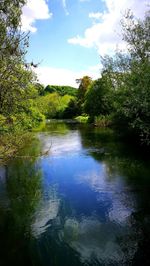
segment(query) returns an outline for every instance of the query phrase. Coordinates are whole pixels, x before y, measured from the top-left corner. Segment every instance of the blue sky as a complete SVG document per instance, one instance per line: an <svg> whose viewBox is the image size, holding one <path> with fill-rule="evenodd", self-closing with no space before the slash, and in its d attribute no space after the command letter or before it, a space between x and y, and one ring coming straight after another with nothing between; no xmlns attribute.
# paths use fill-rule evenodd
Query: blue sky
<svg viewBox="0 0 150 266"><path fill-rule="evenodd" d="M131 8L137 17L143 17L146 9L147 8L145 2L140 0L57 0L28 0L26 5L23 9L22 22L22 29L25 31L30 31L30 44L27 55L27 61L41 62L37 70L36 71L40 82L46 85L47 84L68 85L76 86L75 79L87 75L91 76L94 79L100 77L100 55L109 54L113 52L116 48L116 45L123 49L125 45L121 40L120 33L120 26L119 22L122 14L127 8Z"/></svg>

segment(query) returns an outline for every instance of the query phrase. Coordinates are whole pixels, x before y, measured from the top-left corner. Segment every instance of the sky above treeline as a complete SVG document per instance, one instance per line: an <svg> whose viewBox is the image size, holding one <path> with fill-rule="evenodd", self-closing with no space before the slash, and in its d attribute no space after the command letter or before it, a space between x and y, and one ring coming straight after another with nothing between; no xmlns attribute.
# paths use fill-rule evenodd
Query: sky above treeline
<svg viewBox="0 0 150 266"><path fill-rule="evenodd" d="M27 61L33 61L35 63L41 63L36 70L39 81L45 85L49 84L58 85L68 85L78 87L75 81L77 78L81 78L85 75L88 75L94 79L100 77L100 68L101 70L100 56L104 56L106 54L112 54L116 49L125 49L125 45L121 38L120 20L127 10L127 9L131 9L137 18L143 18L145 13L148 9L148 1L140 0L27 0L27 4L23 7L22 22L22 31L30 31L30 44L26 58Z"/></svg>

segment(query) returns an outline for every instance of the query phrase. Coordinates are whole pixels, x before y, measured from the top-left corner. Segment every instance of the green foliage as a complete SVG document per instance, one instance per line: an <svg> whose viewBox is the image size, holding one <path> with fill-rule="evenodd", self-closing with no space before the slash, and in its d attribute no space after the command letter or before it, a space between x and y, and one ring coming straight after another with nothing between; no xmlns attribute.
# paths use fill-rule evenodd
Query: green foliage
<svg viewBox="0 0 150 266"><path fill-rule="evenodd" d="M88 76L84 76L83 78L79 79L78 79L75 81L79 84L78 95L78 99L82 101L84 98L84 96L89 86L92 82L92 79Z"/></svg>
<svg viewBox="0 0 150 266"><path fill-rule="evenodd" d="M113 117L113 122L122 126L129 132L138 136L141 142L148 144L150 144L150 74L150 60L149 56L150 46L150 40L149 36L150 28L150 19L149 12L147 12L143 21L139 20L135 20L133 15L129 11L123 19L122 21L123 39L127 44L128 49L126 53L118 52L112 57L106 56L102 59L103 69L101 78L93 82L91 80L87 75L78 81L79 85L78 96L78 104L79 114L86 113L90 116L89 120L93 122L95 117L95 124L102 126L110 125Z"/></svg>
<svg viewBox="0 0 150 266"><path fill-rule="evenodd" d="M11 159L13 156L17 156L18 151L29 143L29 140L31 140L33 136L32 137L31 133L22 131L20 130L21 131L16 131L14 135L14 131L10 132L3 132L3 134L0 134L0 165L7 162L7 160Z"/></svg>
<svg viewBox="0 0 150 266"><path fill-rule="evenodd" d="M36 100L34 103L36 107L40 112L46 116L46 118L61 118L63 115L63 113L68 105L71 99L73 99L73 96L67 95L61 96L57 93L51 93L44 96L42 96L36 99Z"/></svg>
<svg viewBox="0 0 150 266"><path fill-rule="evenodd" d="M15 155L18 150L23 144L26 139L26 135L24 131L31 129L39 124L44 118L37 109L36 110L33 106L34 99L38 97L39 92L42 90L37 83L35 86L36 77L30 68L26 66L25 59L26 50L28 46L28 34L22 33L20 28L21 24L21 18L22 8L26 1L22 0L17 0L13 1L9 0L4 0L0 2L0 134L0 152L1 156L0 161L5 161Z"/></svg>
<svg viewBox="0 0 150 266"><path fill-rule="evenodd" d="M90 117L86 115L83 115L75 117L75 120L80 123L84 123L82 124L86 123L84 124L88 123L89 118Z"/></svg>
<svg viewBox="0 0 150 266"><path fill-rule="evenodd" d="M22 100L25 96L25 91L28 87L29 81L30 83L34 79L33 75L31 71L27 71L24 66L24 56L26 52L26 48L28 45L28 35L24 35L20 30L21 13L22 7L25 2L20 0L13 1L5 0L0 2L0 113L8 116L17 109L20 105Z"/></svg>
<svg viewBox="0 0 150 266"><path fill-rule="evenodd" d="M39 93L37 94L41 96L42 95L44 95L44 89L45 91L44 85L43 85L39 83L35 83L34 86L35 90Z"/></svg>
<svg viewBox="0 0 150 266"><path fill-rule="evenodd" d="M98 115L100 116L96 116L94 120L94 125L100 127L107 127L112 125L112 116L110 115Z"/></svg>
<svg viewBox="0 0 150 266"><path fill-rule="evenodd" d="M73 118L79 114L79 110L78 105L76 98L74 98L70 100L67 106L64 111L62 116L64 117L62 118Z"/></svg>
<svg viewBox="0 0 150 266"><path fill-rule="evenodd" d="M20 28L22 8L26 1L20 0L11 1L7 0L0 1L0 130L6 132L11 131L16 132L16 130L24 129L28 129L33 127L42 120L43 120L43 116L39 113L38 109L33 108L33 99L37 98L39 93L41 93L42 89L40 84L35 84L36 78L34 74L30 69L26 67L24 56L26 53L26 49L28 46L28 36L21 32Z"/></svg>
<svg viewBox="0 0 150 266"><path fill-rule="evenodd" d="M87 92L85 96L84 111L92 117L100 115L100 114L105 115L109 113L112 109L111 89L109 86L107 86L105 79L105 77L102 78L97 80L92 83Z"/></svg>
<svg viewBox="0 0 150 266"><path fill-rule="evenodd" d="M74 99L74 97L69 95L65 95L61 97L60 98L60 103L58 107L58 110L55 117L58 118L63 118L64 114L64 113L70 102L70 101Z"/></svg>
<svg viewBox="0 0 150 266"><path fill-rule="evenodd" d="M31 107L26 114L25 112L17 115L16 118L16 122L15 126L19 131L22 126L24 129L24 130L28 130L36 127L43 121L45 117L39 112L39 110L34 107ZM18 122L19 120L19 124Z"/></svg>
<svg viewBox="0 0 150 266"><path fill-rule="evenodd" d="M84 76L83 78L79 79L76 80L76 81L79 85L77 96L78 102L78 106L80 114L83 112L83 104L85 99L85 95L88 89L92 82L92 79L88 76Z"/></svg>
<svg viewBox="0 0 150 266"><path fill-rule="evenodd" d="M46 87L44 91L44 94L49 93L53 93L55 92L62 96L67 95L65 94L72 96L76 96L77 94L77 89L70 86L59 86L53 85L50 85L46 86Z"/></svg>
<svg viewBox="0 0 150 266"><path fill-rule="evenodd" d="M150 42L149 34L150 30L150 20L149 11L146 15L144 21L135 21L133 15L129 12L122 22L123 32L123 39L127 42L128 46L128 52L126 55L120 52L116 53L115 57L105 57L103 61L104 71L109 78L114 88L114 104L115 116L117 123L119 122L139 137L141 141L147 144L150 144L150 77L150 60L149 56Z"/></svg>
<svg viewBox="0 0 150 266"><path fill-rule="evenodd" d="M0 114L0 131L2 131L6 121L6 117Z"/></svg>
<svg viewBox="0 0 150 266"><path fill-rule="evenodd" d="M10 116L9 118L5 118L4 122L0 125L0 129L2 135L5 132L11 132L15 134L17 133L15 132L22 132L22 130L30 130L36 127L45 119L44 115L43 115L35 108L33 107L29 109L28 112L21 112L19 115L19 113L14 116Z"/></svg>

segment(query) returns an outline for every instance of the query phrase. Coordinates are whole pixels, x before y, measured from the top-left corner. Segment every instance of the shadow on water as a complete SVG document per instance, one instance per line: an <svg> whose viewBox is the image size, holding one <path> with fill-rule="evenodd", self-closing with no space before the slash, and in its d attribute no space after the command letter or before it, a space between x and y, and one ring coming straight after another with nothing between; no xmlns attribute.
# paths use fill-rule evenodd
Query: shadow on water
<svg viewBox="0 0 150 266"><path fill-rule="evenodd" d="M149 251L150 245L150 173L149 158L132 147L122 143L111 129L101 129L67 123L51 122L37 134L37 140L27 146L23 153L30 154L32 158L21 158L15 159L6 167L1 169L0 190L0 240L1 244L0 255L0 265L11 265L76 266L131 266L145 266L150 265ZM47 155L37 159L37 155L42 151L46 151L50 146Z"/></svg>

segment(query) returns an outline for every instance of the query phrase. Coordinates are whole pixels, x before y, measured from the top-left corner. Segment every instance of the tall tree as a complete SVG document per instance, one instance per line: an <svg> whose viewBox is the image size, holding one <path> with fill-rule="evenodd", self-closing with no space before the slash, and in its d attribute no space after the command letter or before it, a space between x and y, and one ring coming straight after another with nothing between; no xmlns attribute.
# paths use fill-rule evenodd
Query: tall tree
<svg viewBox="0 0 150 266"><path fill-rule="evenodd" d="M89 88L85 96L85 100L84 107L85 112L91 116L91 118L95 116L101 115L105 115L110 113L112 109L112 100L111 96L112 92L111 88L106 81L106 78L104 74L101 78L93 82Z"/></svg>
<svg viewBox="0 0 150 266"><path fill-rule="evenodd" d="M22 33L21 30L21 20L22 8L26 1L24 0L2 0L0 3L0 113L6 116L10 116L20 106L22 101L26 96L26 90L29 84L33 80L33 76L32 71L26 69L25 65L25 61L24 57L26 52L26 48L28 47L28 34Z"/></svg>
<svg viewBox="0 0 150 266"><path fill-rule="evenodd" d="M92 81L91 77L87 76L82 77L84 78L78 79L76 81L78 85L79 83L78 94L78 99L82 102L83 102L85 94L89 86L92 82Z"/></svg>
<svg viewBox="0 0 150 266"><path fill-rule="evenodd" d="M116 98L115 104L117 117L120 118L120 121L125 121L125 125L139 136L142 142L145 142L146 144L150 144L150 78L150 12L146 12L144 20L136 20L131 12L129 11L122 21L123 36L123 40L127 42L127 53L125 54L119 52L113 57L105 57L103 61L104 70L107 74L115 88Z"/></svg>
<svg viewBox="0 0 150 266"><path fill-rule="evenodd" d="M83 104L85 99L85 95L89 87L92 82L92 81L91 77L87 76L82 77L84 78L76 79L76 83L79 84L78 92L77 95L78 103L79 113L82 113L83 109Z"/></svg>

